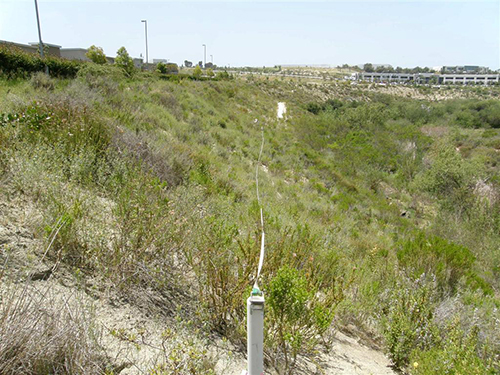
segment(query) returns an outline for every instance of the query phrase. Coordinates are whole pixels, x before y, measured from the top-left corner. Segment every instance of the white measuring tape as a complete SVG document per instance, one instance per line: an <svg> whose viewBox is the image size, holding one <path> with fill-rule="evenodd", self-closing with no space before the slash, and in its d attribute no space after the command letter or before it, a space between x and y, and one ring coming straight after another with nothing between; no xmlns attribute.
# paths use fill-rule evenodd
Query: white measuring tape
<svg viewBox="0 0 500 375"><path fill-rule="evenodd" d="M265 251L265 236L264 227L263 210L261 204L259 189L259 181L258 177L259 167L261 163L261 158L263 150L264 142L264 129L265 128L261 127L262 141L256 168L256 190L257 198L260 210L261 232L262 230L261 239L261 247L258 268L256 279L253 287L258 289L258 282L263 264ZM255 120L256 124L258 120Z"/></svg>

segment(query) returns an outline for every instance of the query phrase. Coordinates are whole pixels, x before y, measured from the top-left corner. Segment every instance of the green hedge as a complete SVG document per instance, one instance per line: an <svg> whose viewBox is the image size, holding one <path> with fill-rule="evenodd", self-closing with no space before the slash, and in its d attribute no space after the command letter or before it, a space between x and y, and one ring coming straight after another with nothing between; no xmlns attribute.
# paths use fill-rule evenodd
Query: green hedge
<svg viewBox="0 0 500 375"><path fill-rule="evenodd" d="M11 77L27 76L35 72L44 71L47 64L51 75L63 78L71 78L75 77L79 69L84 63L77 61L72 61L52 56L48 56L44 59L35 54L25 52L18 48L10 45L0 45L0 73L4 74Z"/></svg>

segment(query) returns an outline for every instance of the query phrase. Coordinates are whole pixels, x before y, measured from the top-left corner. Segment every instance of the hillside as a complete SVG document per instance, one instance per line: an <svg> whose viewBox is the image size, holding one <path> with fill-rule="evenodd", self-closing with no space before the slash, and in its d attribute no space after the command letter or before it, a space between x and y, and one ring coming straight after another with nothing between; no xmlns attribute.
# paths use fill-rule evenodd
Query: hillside
<svg viewBox="0 0 500 375"><path fill-rule="evenodd" d="M121 373L174 374L239 373L244 365L245 331L245 302L256 274L260 243L259 207L255 193L255 172L263 127L265 140L259 177L267 241L265 262L260 283L266 294L266 366L272 373L389 373L393 370L414 374L492 374L500 371L500 109L498 88L386 88L330 82L323 83L250 76L194 80L138 71L131 79L117 69L86 64L74 78L50 78L38 73L29 78L0 78L0 276L2 283L0 318L0 373ZM346 347L361 353L350 371L346 364L354 359L335 362ZM286 118L277 119L278 102L286 102ZM380 369L360 367L369 357Z"/></svg>

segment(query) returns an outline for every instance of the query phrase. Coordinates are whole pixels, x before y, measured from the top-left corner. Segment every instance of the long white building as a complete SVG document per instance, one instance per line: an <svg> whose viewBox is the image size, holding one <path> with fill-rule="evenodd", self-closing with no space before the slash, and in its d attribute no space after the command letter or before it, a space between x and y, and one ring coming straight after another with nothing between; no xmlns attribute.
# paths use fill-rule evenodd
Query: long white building
<svg viewBox="0 0 500 375"><path fill-rule="evenodd" d="M480 84L484 85L493 84L498 84L500 81L500 74L446 74L424 73L418 73L414 74L408 73L370 73L365 72L361 73L353 73L353 79L373 82L396 83L414 83L423 84L427 83L444 84Z"/></svg>

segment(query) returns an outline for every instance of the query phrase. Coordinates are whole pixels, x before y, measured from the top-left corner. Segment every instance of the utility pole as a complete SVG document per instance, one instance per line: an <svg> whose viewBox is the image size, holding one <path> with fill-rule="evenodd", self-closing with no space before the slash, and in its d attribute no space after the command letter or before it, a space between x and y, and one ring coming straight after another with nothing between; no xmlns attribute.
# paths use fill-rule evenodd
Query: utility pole
<svg viewBox="0 0 500 375"><path fill-rule="evenodd" d="M147 20L141 20L141 22L145 23L145 35L146 51L146 63L147 65L149 61L148 56L148 47L147 30Z"/></svg>
<svg viewBox="0 0 500 375"><path fill-rule="evenodd" d="M201 45L204 47L204 64L203 68L207 67L206 66L206 46L205 44Z"/></svg>
<svg viewBox="0 0 500 375"><path fill-rule="evenodd" d="M35 0L35 6L37 22L39 39L39 47L41 58L44 59L44 46L42 40L40 23L38 7L37 0ZM48 76L49 73L48 67L46 64L45 66L45 71Z"/></svg>

